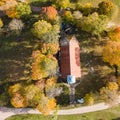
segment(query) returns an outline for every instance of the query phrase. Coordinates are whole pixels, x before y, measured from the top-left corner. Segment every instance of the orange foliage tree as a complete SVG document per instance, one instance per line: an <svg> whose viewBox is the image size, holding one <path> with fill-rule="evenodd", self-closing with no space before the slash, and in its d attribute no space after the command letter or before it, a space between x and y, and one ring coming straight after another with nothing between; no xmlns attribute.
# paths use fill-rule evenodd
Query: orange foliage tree
<svg viewBox="0 0 120 120"><path fill-rule="evenodd" d="M108 32L108 34L109 38L113 41L120 41L120 27L118 27Z"/></svg>
<svg viewBox="0 0 120 120"><path fill-rule="evenodd" d="M42 7L41 11L42 17L43 17L47 20L54 20L58 14L56 9L54 7L50 6L46 7Z"/></svg>

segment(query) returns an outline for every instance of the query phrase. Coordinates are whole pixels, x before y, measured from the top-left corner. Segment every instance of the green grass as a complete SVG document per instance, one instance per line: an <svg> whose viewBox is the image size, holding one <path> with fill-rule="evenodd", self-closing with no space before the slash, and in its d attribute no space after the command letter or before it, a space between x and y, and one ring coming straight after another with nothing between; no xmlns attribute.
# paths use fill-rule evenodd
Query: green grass
<svg viewBox="0 0 120 120"><path fill-rule="evenodd" d="M120 109L120 106L116 106L118 107L114 107L106 110L94 112L84 114L72 115L58 116L58 120L120 120L120 111L119 113ZM44 116L36 114L27 114L25 115L16 115L8 118L5 120L50 120L51 117L49 116Z"/></svg>

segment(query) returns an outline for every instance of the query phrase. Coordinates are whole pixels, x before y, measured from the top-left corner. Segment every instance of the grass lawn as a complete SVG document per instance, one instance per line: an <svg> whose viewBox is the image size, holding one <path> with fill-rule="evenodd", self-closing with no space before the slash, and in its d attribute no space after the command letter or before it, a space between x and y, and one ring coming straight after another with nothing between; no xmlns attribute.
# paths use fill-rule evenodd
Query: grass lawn
<svg viewBox="0 0 120 120"><path fill-rule="evenodd" d="M76 115L72 115L58 116L58 120L120 120L120 111L119 113L120 109L120 106L116 106L118 107L114 107L106 110L94 112L83 114ZM51 117L49 116L44 116L36 114L37 115L33 114L27 114L25 115L18 115L7 118L6 120L50 120Z"/></svg>

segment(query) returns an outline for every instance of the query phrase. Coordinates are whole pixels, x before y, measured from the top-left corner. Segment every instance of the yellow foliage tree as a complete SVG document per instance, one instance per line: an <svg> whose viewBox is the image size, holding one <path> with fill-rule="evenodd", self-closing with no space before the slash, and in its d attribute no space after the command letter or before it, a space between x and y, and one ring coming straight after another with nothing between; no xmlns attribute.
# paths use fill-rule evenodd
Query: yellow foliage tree
<svg viewBox="0 0 120 120"><path fill-rule="evenodd" d="M11 7L10 9L6 11L6 15L10 18L16 18L17 14L16 7Z"/></svg>
<svg viewBox="0 0 120 120"><path fill-rule="evenodd" d="M116 99L117 101L118 93L118 84L115 82L108 82L106 86L107 87L103 87L100 89L100 93L101 99L106 100L104 101L111 104L111 105L117 102Z"/></svg>
<svg viewBox="0 0 120 120"><path fill-rule="evenodd" d="M93 105L94 103L94 98L92 94L90 93L91 94L86 94L84 98L85 102L85 104L89 105Z"/></svg>
<svg viewBox="0 0 120 120"><path fill-rule="evenodd" d="M32 69L32 79L35 80L40 80L40 79L48 77L50 75L55 75L56 73L57 68L58 64L56 58L51 55L46 56L42 54L41 53L38 49L37 51L33 51L32 58L33 58Z"/></svg>
<svg viewBox="0 0 120 120"><path fill-rule="evenodd" d="M22 85L18 83L14 85L9 87L8 92L10 96L12 96L17 93L19 93L19 92L22 87Z"/></svg>
<svg viewBox="0 0 120 120"><path fill-rule="evenodd" d="M0 29L3 25L3 22L1 18L0 19Z"/></svg>
<svg viewBox="0 0 120 120"><path fill-rule="evenodd" d="M18 108L22 107L26 107L27 106L25 98L20 94L19 93L15 93L11 99L11 103L14 107Z"/></svg>
<svg viewBox="0 0 120 120"><path fill-rule="evenodd" d="M59 50L60 48L59 47L59 43L57 42L53 43L44 43L40 45L41 53L45 54L46 55L52 54L52 55L56 54Z"/></svg>
<svg viewBox="0 0 120 120"><path fill-rule="evenodd" d="M104 62L108 62L110 65L115 67L115 74L116 78L118 75L118 66L120 66L120 42L112 41L111 41L107 42L108 43L104 46L103 53L103 58Z"/></svg>
<svg viewBox="0 0 120 120"><path fill-rule="evenodd" d="M53 98L49 99L45 96L43 95L39 104L36 108L37 109L45 115L49 115L50 111L55 109L56 105L56 100Z"/></svg>

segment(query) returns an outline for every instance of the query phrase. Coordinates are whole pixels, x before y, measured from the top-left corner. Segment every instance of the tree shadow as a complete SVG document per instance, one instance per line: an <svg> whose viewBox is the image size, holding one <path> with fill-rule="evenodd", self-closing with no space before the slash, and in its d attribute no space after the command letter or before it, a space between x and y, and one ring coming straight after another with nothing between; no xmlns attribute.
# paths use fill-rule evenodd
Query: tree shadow
<svg viewBox="0 0 120 120"><path fill-rule="evenodd" d="M0 83L8 82L9 81L13 82L14 81L25 80L29 79L30 74L31 70L30 66L31 62L31 60L32 48L29 42L27 41L17 42L13 41L13 42L4 43L0 49L0 56L3 56L1 57L0 58Z"/></svg>
<svg viewBox="0 0 120 120"><path fill-rule="evenodd" d="M111 119L114 120L120 120L120 116L119 118Z"/></svg>

